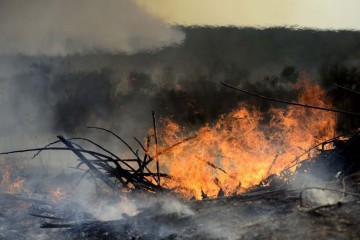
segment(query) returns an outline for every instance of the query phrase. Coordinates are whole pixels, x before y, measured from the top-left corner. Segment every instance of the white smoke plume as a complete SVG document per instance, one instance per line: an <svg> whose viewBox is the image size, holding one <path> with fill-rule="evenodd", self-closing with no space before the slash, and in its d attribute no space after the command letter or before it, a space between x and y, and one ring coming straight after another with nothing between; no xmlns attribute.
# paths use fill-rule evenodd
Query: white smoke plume
<svg viewBox="0 0 360 240"><path fill-rule="evenodd" d="M181 43L185 36L182 32L167 25L160 20L141 9L133 0L53 0L0 0L0 54L53 55L63 55L81 53L112 52L133 53L139 51L157 49L168 45Z"/></svg>

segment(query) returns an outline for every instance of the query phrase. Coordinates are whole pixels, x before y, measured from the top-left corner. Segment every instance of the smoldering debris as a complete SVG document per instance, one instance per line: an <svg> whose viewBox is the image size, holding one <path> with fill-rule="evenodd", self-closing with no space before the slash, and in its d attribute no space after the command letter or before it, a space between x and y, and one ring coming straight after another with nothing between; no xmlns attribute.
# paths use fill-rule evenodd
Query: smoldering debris
<svg viewBox="0 0 360 240"><path fill-rule="evenodd" d="M137 215L131 217L123 213L122 219L110 221L102 221L84 218L80 221L72 221L59 217L61 211L57 210L56 217L42 217L36 216L37 222L47 231L48 237L55 239L75 239L81 237L85 239L168 239L266 239L277 239L286 236L291 238L306 237L310 239L315 239L338 236L336 238L352 238L358 236L359 232L357 227L359 223L357 216L359 212L359 204L355 200L315 208L299 208L299 191L275 190L268 187L263 187L238 196L180 203L190 209L192 213L173 211L164 211L164 201L141 210ZM174 199L170 199L172 206Z"/></svg>

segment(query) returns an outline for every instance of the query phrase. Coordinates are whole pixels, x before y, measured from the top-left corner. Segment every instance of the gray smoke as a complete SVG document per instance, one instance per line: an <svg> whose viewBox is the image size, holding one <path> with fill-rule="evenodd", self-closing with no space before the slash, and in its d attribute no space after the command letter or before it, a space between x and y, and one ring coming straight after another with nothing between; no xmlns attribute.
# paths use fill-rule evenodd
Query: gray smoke
<svg viewBox="0 0 360 240"><path fill-rule="evenodd" d="M105 51L110 52L122 52L131 53L142 50L148 50L159 48L168 45L181 43L184 37L183 33L166 25L160 20L150 15L137 6L134 1L126 0L105 0L101 1L93 0L55 0L51 1L43 0L1 0L0 5L0 53L17 53L31 55L63 55L79 53Z"/></svg>
<svg viewBox="0 0 360 240"><path fill-rule="evenodd" d="M227 112L237 105L240 100L245 100L265 110L271 105L267 102L258 101L220 87L219 82L223 81L233 85L239 85L247 89L269 96L281 96L285 98L289 91L287 84L296 80L300 72L304 70L314 78L336 82L341 86L345 80L349 88L357 87L360 78L358 58L360 33L350 31L321 31L285 29L285 28L260 29L225 27L215 28L205 27L178 27L186 36L183 44L165 47L156 51L141 51L131 55L118 53L76 54L64 56L48 56L0 55L1 100L0 133L12 135L15 131L22 135L31 130L27 135L32 137L41 130L49 136L49 129L59 133L76 133L78 129L91 125L103 126L113 130L129 140L134 136L141 138L151 126L151 110L155 111L159 117L173 116L176 121L186 124L197 126L216 120L220 114ZM17 146L13 145L12 149L22 147L14 140ZM338 107L345 110L347 105ZM347 102L337 100L338 104ZM13 4L6 2L5 6ZM336 67L342 65L346 68Z"/></svg>

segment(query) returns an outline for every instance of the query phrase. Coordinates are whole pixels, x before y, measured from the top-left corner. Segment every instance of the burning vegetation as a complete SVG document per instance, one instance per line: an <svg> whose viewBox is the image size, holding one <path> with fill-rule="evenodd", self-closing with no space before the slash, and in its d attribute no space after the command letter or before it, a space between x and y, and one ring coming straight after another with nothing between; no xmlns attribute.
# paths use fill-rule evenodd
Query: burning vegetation
<svg viewBox="0 0 360 240"><path fill-rule="evenodd" d="M299 206L300 212L313 213L328 208L333 208L337 202L349 203L358 197L360 164L358 163L360 142L359 131L346 135L336 137L337 113L352 115L359 114L335 109L325 90L317 83L303 76L300 80L289 84L292 89L298 93L296 102L288 102L271 99L281 103L271 106L266 112L244 101L239 103L238 107L197 129L187 129L171 117L156 119L153 112L153 126L144 140L135 139L137 146L133 146L115 133L107 129L98 127L88 127L111 135L127 147L127 151L121 156L91 139L80 137L66 138L58 135L58 140L44 147L3 153L36 152L35 157L45 151L70 151L77 157L79 162L76 169L85 171L79 181L86 177L101 182L97 184L103 193L113 199L114 208L121 209L123 219L114 222L102 221L91 216L76 217L78 213L59 212L67 217L59 217L54 210L50 211L39 210L31 215L45 220L42 225L43 228L65 228L71 230L65 234L70 238L82 231L93 237L106 236L110 239L115 238L132 238L137 234L156 239L165 237L183 237L186 231L193 232L190 238L205 236L210 239L219 234L201 228L204 223L211 225L215 223L207 220L212 216L204 209L208 208L223 209L227 203L231 209L238 205L242 212L254 206L241 203L250 202L269 209L258 212L261 219L266 211L275 210L270 201L287 204L293 209ZM14 182L10 182L11 169L5 165L2 169L1 187L6 188L8 192L24 192L23 184L24 179L16 178ZM67 192L60 187L50 192L52 209L57 204L66 204ZM287 217L298 214L282 208L277 214ZM134 199L142 199L144 210L135 206ZM171 229L161 233L157 222ZM162 199L150 207L143 202L154 202L153 198ZM150 224L143 219L150 218L155 222ZM234 239L239 232L225 238ZM244 230L245 225L240 226L245 235L250 233ZM170 219L174 224L166 223L166 219ZM245 216L250 222L255 219Z"/></svg>
<svg viewBox="0 0 360 240"><path fill-rule="evenodd" d="M214 124L207 124L194 132L190 132L170 118L162 118L157 130L154 115L154 128L149 130L149 134L144 143L136 139L144 155L140 156L139 149L134 149L119 136L107 129L95 127L91 128L107 132L115 137L128 147L128 155L134 155L132 159L125 159L116 155L104 147L86 138L71 138L67 139L58 135L59 140L48 145L44 148L24 151L39 151L36 155L45 150L71 150L79 158L80 162L77 167L87 166L87 172L102 180L110 189L123 189L127 190L141 189L153 192L165 189L173 191L188 199L192 198L201 199L205 197L229 196L241 193L254 186L272 174L278 174L305 150L335 136L336 117L335 113L295 106L279 107L271 107L268 113L262 112L254 106L250 106L242 101L237 109L222 115ZM315 105L321 108L332 108L330 101L326 97L325 91L316 83L304 78L290 86L299 92L298 103L306 105ZM84 149L75 141L83 141L89 143L103 151L103 153ZM59 143L63 143L65 148L52 146ZM85 155L90 155L94 159L88 159ZM304 160L299 157L298 161ZM294 167L289 170L295 171ZM118 181L111 180L112 177Z"/></svg>
<svg viewBox="0 0 360 240"><path fill-rule="evenodd" d="M201 200L202 192L210 197L216 197L221 193L226 196L240 193L259 183L263 179L272 174L277 174L288 165L305 150L312 146L331 138L335 135L336 118L334 113L292 106L284 108L271 107L268 113L263 113L254 106L249 106L245 103L240 103L238 108L227 114L222 115L214 124L205 126L199 129L196 138L185 142L160 157L161 166L168 169L170 176L175 176L165 183L187 197L194 197ZM326 97L325 91L317 84L306 78L291 86L299 91L298 103L330 108L332 107L331 102ZM170 146L187 137L189 133L177 123L169 119L164 119L164 126L161 130L161 141L166 146Z"/></svg>

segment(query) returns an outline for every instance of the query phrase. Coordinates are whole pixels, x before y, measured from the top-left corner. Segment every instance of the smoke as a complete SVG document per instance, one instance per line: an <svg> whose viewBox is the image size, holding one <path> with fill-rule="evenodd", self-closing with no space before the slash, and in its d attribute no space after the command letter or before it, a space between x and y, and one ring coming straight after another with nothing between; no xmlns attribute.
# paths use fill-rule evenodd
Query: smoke
<svg viewBox="0 0 360 240"><path fill-rule="evenodd" d="M63 56L28 56L22 55L12 56L0 54L0 113L0 148L4 151L46 145L55 134L93 137L83 130L88 126L102 126L112 130L131 142L133 135L141 139L151 126L151 110L155 111L158 118L172 116L175 121L183 125L190 125L189 129L213 122L222 114L231 111L241 100L245 100L265 111L269 109L270 105L221 88L218 83L222 81L270 96L290 98L297 94L290 94L288 84L297 80L300 71L305 69L317 78L324 74L327 78L341 79L341 74L331 75L333 69L331 63L344 62L354 62L358 57L359 47L357 43L360 36L358 32L344 32L297 30L278 28L261 30L245 28L178 27L187 36L182 45L170 46L151 52L138 52L132 55L126 54L78 54ZM34 52L31 45L16 45L16 41L46 41L50 39L34 33L24 37L29 28L25 24L33 24L29 16L33 13L32 9L43 9L54 5L51 9L63 9L71 5L78 6L81 2L59 2L23 1L2 1L0 29L4 26L24 26L25 30L11 31L24 36L0 45L0 49L11 50L11 44L25 49L23 53ZM150 40L144 36L140 36L157 23L160 30L173 31L154 18L144 12L131 2L125 1L116 1L119 6L132 6L137 15L139 24L143 24L145 29L130 27L132 20L125 21L130 28L123 30L119 24L118 32L122 33L125 39L133 33L144 40ZM98 15L107 7L104 1L89 1L83 6L84 10L94 4L100 5ZM95 29L84 26L77 25L77 34ZM39 21L39 24L55 24L61 14L54 14L54 21ZM0 37L0 43L4 40L11 28L7 28ZM345 82L357 85L351 74ZM96 41L100 38L90 36L83 41ZM39 44L41 52L46 50L47 44ZM110 140L102 137L101 142L106 146ZM79 19L83 10L78 9L78 14L73 14ZM154 21L141 22L146 16ZM106 30L99 28L93 34ZM320 71L324 65L329 67L324 69L324 73ZM116 25L109 20L109 27ZM58 39L65 39L66 32ZM85 25L91 22L81 21ZM18 7L17 11L9 11ZM72 24L67 28L75 28ZM359 66L356 61L353 66ZM35 14L41 18L42 14ZM349 66L349 73L353 72ZM338 72L344 72L342 68Z"/></svg>
<svg viewBox="0 0 360 240"><path fill-rule="evenodd" d="M144 11L131 0L106 0L102 1L92 0L56 0L52 1L42 0L1 0L0 5L0 53L11 54L17 53L31 55L63 55L79 53L111 52L115 53L119 52L132 53L142 50L157 49L168 45L181 43L184 37L182 32L166 25L160 20L150 15Z"/></svg>
<svg viewBox="0 0 360 240"><path fill-rule="evenodd" d="M223 81L233 85L240 85L245 88L269 96L291 98L297 94L290 94L288 84L295 81L304 68L317 78L321 78L320 73L328 78L341 79L341 74L331 75L333 69L331 63L344 62L354 62L358 57L359 47L357 43L360 37L358 32L344 32L297 30L278 28L261 30L246 28L179 27L187 36L182 45L170 46L150 52L139 52L132 54L78 54L63 56L50 56L0 55L0 111L0 147L2 151L45 146L58 133L68 136L84 136L92 138L113 150L118 148L119 144L113 138L94 136L92 132L83 130L88 126L101 126L112 130L133 144L132 137L143 138L151 126L151 113L153 109L159 118L170 116L177 122L192 129L207 123L215 122L220 115L230 111L237 106L239 101L245 100L265 111L269 109L270 104L252 99L220 87L218 83ZM31 20L21 21L21 14L10 14L16 3L19 9L15 12L24 12L24 20L39 1L1 1L3 5L0 26L13 25L5 19L18 19L14 26L31 23ZM10 49L18 41L32 41L35 37L42 41L48 40L34 33L25 38L26 31L17 31L25 36L0 45L0 49ZM129 5L138 10L140 22L147 15L130 2L118 2L117 4ZM68 5L52 1L36 7L41 8L58 3L54 9L63 8ZM129 27L126 31L119 28L119 32L139 34L146 32ZM345 82L357 85L351 74ZM164 24L156 20L149 22L149 29L158 22L159 26ZM30 46L22 45L26 52L35 50ZM322 74L321 70L323 65L329 66ZM94 41L99 38L88 37L87 41ZM86 30L79 25L79 33ZM45 51L47 44L39 44ZM74 157L66 156L70 163ZM7 34L1 34L0 39L4 39ZM49 154L58 159L58 154ZM359 66L356 61L353 66ZM340 68L339 73L345 72ZM352 68L347 72L352 73Z"/></svg>
<svg viewBox="0 0 360 240"><path fill-rule="evenodd" d="M7 119L10 124L24 118L23 124L12 124L19 127L32 122L42 128L48 126L57 132L73 132L88 125L103 125L118 131L123 128L125 135L142 137L144 129L148 128L149 124L138 130L151 120L149 114L153 109L160 116L172 115L178 122L199 125L213 121L221 114L231 110L243 96L222 90L218 83L223 81L233 85L239 85L263 94L276 96L288 94L287 83L295 81L302 70L306 70L316 79L331 73L332 63L349 62L357 59L359 32L341 32L281 29L282 28L259 30L255 29L194 27L178 27L187 35L182 45L166 47L155 52L138 52L132 55L124 54L86 54L48 57L31 56L0 56L0 78L7 78L14 91L1 90L6 94L13 96L6 104L9 114L0 116ZM13 104L17 98L19 105L31 105L24 108L30 113L13 115L20 110ZM265 111L271 104L253 102ZM31 34L30 38L19 38L18 41L29 41L24 39L38 38L36 34ZM120 27L118 32L130 33L131 26L124 32ZM96 37L89 37L86 41L96 41ZM17 41L8 41L5 49L12 49L7 45ZM137 34L145 32L132 30ZM153 22L149 21L149 30ZM79 33L84 30L79 26ZM6 2L5 6L13 4ZM27 51L31 51L24 45Z"/></svg>

